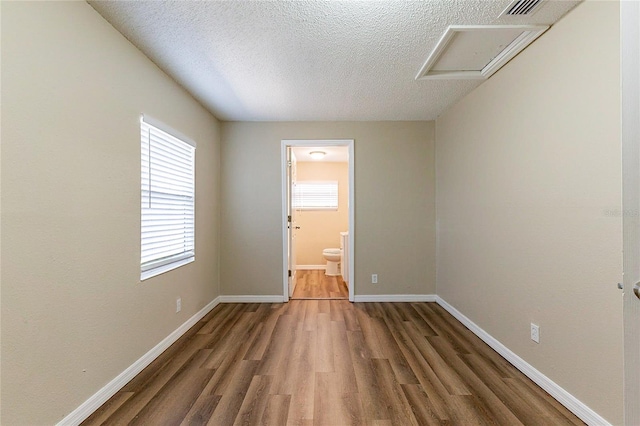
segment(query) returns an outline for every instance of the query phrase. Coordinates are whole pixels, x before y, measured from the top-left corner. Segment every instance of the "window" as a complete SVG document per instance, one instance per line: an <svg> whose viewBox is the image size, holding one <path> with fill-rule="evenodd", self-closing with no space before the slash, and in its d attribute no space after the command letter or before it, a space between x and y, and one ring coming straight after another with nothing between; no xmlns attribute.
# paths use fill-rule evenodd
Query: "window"
<svg viewBox="0 0 640 426"><path fill-rule="evenodd" d="M183 137L177 137L178 133L144 115L141 120L141 281L193 261L195 257L195 222L194 218L195 196L195 182L194 178L195 160L195 143Z"/></svg>
<svg viewBox="0 0 640 426"><path fill-rule="evenodd" d="M293 194L292 207L301 210L338 210L338 181L297 181L293 188Z"/></svg>

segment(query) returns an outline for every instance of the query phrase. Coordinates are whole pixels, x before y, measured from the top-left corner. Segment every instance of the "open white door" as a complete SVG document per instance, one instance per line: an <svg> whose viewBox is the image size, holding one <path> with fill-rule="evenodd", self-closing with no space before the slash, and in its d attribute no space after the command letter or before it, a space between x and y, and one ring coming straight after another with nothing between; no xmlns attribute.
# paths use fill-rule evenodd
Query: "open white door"
<svg viewBox="0 0 640 426"><path fill-rule="evenodd" d="M621 17L622 121L623 187L623 229L624 252L623 256L624 288L623 304L624 324L624 425L640 425L640 243L640 80L640 3L635 1L621 1L620 6Z"/></svg>
<svg viewBox="0 0 640 426"><path fill-rule="evenodd" d="M288 296L291 297L295 288L296 282L296 246L297 230L301 228L297 225L296 215L297 211L293 206L293 196L297 178L296 157L289 146L287 149L287 199L288 231Z"/></svg>

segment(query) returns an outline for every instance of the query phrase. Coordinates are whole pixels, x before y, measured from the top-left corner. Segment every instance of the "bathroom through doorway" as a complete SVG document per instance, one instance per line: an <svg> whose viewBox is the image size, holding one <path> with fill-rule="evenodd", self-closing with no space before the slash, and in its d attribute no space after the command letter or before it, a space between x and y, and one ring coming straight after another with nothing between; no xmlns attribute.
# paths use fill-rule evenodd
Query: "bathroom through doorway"
<svg viewBox="0 0 640 426"><path fill-rule="evenodd" d="M353 254L354 240L354 171L353 140L282 140L282 213L283 235L283 299L346 299L354 301L354 258Z"/></svg>

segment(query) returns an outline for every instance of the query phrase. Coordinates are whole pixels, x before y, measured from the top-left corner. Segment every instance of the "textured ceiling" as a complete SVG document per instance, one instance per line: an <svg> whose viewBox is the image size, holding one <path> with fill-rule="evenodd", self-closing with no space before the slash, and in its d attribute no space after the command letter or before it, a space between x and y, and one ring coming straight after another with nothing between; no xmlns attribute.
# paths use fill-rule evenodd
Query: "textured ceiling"
<svg viewBox="0 0 640 426"><path fill-rule="evenodd" d="M580 1L548 1L530 17L498 17L512 0L341 1L136 1L90 1L91 5L108 21L160 67L191 93L216 116L222 120L259 121L431 120L481 83L477 80L447 80L415 81L414 77L448 25L483 24L553 24Z"/></svg>

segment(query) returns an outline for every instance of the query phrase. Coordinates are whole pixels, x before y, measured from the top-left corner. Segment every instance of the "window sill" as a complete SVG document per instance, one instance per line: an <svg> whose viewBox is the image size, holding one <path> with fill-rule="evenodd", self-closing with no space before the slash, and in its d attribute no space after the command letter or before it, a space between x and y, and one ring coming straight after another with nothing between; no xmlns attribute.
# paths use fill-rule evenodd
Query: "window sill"
<svg viewBox="0 0 640 426"><path fill-rule="evenodd" d="M190 263L195 260L195 256L193 256L188 258L184 259L157 267L140 273L141 275L140 280L144 281L148 279L159 275L177 268Z"/></svg>

